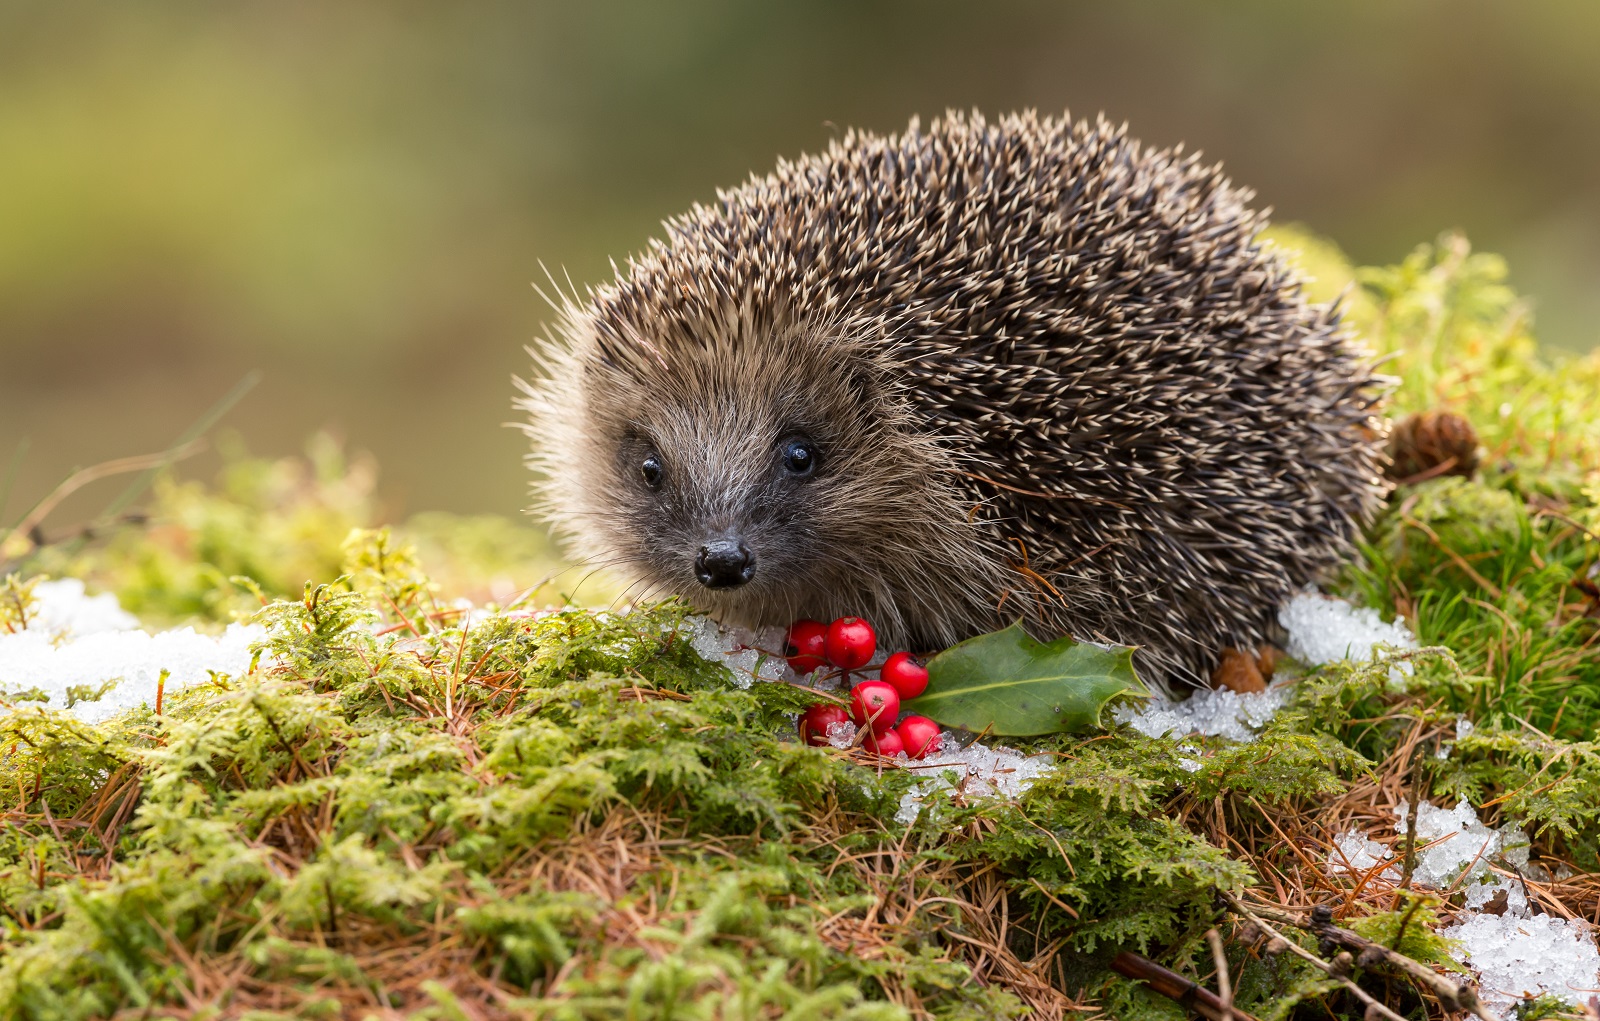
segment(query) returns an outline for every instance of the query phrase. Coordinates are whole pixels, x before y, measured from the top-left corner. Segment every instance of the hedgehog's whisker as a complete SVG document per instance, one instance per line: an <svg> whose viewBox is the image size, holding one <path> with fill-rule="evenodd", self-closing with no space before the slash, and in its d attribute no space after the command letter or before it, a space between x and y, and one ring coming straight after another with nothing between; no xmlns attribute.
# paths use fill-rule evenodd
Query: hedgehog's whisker
<svg viewBox="0 0 1600 1021"><path fill-rule="evenodd" d="M658 580L649 583L633 600L633 605L638 606L646 605L661 592L667 588L666 583Z"/></svg>
<svg viewBox="0 0 1600 1021"><path fill-rule="evenodd" d="M606 554L598 554L579 565L574 565L573 569L579 569L583 567L592 565L592 569L585 573L572 588L573 593L577 592L586 583L597 574L608 568L633 563L643 563L642 559L634 555L626 554L613 556L608 559L600 560Z"/></svg>
<svg viewBox="0 0 1600 1021"><path fill-rule="evenodd" d="M647 591L655 584L644 578L636 580L625 587L608 605L607 609L614 612L620 609L621 605L628 599L629 593L637 587L644 585L643 591ZM636 600L631 605L638 605Z"/></svg>

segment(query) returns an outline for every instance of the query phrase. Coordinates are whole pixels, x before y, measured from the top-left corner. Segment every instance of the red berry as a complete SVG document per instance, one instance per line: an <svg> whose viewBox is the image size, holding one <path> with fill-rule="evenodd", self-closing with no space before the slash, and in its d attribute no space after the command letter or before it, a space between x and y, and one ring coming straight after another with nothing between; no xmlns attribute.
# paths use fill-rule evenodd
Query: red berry
<svg viewBox="0 0 1600 1021"><path fill-rule="evenodd" d="M922 694L927 687L929 676L928 670L914 659L908 652L897 652L889 657L882 667L880 674L881 679L895 687L902 699L912 699Z"/></svg>
<svg viewBox="0 0 1600 1021"><path fill-rule="evenodd" d="M828 626L816 620L801 619L795 621L789 628L785 653L789 665L796 674L807 674L827 664L825 647Z"/></svg>
<svg viewBox="0 0 1600 1021"><path fill-rule="evenodd" d="M876 647L876 637L872 626L864 619L857 617L842 617L835 620L828 626L825 643L826 658L834 665L845 670L859 669L872 659Z"/></svg>
<svg viewBox="0 0 1600 1021"><path fill-rule="evenodd" d="M825 746L829 744L827 731L830 725L848 722L849 714L845 707L832 703L819 703L812 706L801 716L798 726L800 738L806 744L817 746Z"/></svg>
<svg viewBox="0 0 1600 1021"><path fill-rule="evenodd" d="M869 722L873 731L880 735L893 727L900 710L900 698L893 686L881 681L865 681L856 685L851 692L851 716L859 728L868 726Z"/></svg>
<svg viewBox="0 0 1600 1021"><path fill-rule="evenodd" d="M898 732L908 755L913 758L921 759L934 752L938 751L941 745L941 728L936 722L925 716L914 715L908 717L895 728Z"/></svg>
<svg viewBox="0 0 1600 1021"><path fill-rule="evenodd" d="M864 746L869 750L885 756L893 756L904 752L905 748L901 735L893 728L881 734L869 734L863 742Z"/></svg>

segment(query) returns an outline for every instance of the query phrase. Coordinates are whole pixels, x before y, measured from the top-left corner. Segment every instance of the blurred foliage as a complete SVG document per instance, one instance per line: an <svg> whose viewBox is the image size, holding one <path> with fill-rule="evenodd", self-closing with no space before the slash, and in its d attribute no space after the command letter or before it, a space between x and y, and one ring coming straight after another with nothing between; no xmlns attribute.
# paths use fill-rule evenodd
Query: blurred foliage
<svg viewBox="0 0 1600 1021"><path fill-rule="evenodd" d="M846 125L889 131L952 106L1104 113L1152 144L1198 147L1283 214L1316 223L1365 261L1392 260L1416 239L1457 223L1515 260L1521 288L1538 296L1543 339L1578 350L1594 344L1600 313L1600 177L1600 7L1588 0L1362 1L1337 5L1154 0L1069 5L1038 0L739 3L732 0L410 4L174 0L159 5L0 3L0 458L31 436L21 492L48 485L59 468L159 446L251 367L267 380L233 418L258 452L292 453L310 429L330 424L384 464L384 500L415 509L516 513L525 494L518 435L502 429L513 394L507 377L530 368L520 349L552 314L529 286L547 267L581 286L601 280L670 216L784 157L820 149Z"/></svg>
<svg viewBox="0 0 1600 1021"><path fill-rule="evenodd" d="M122 527L106 541L86 543L76 538L45 546L10 566L20 572L82 577L100 589L116 593L123 606L152 626L229 621L250 616L264 600L292 597L306 584L335 581L345 568L348 537L379 524L380 508L375 496L377 468L369 456L350 458L331 436L317 433L301 457L266 459L250 457L236 437L223 440L224 465L212 485L163 472L155 481L142 524ZM414 546L418 560L452 596L481 604L506 605L516 600L558 601L582 579L567 570L543 530L493 515L464 516L429 511L394 528L397 544ZM603 602L610 591L594 581L581 594Z"/></svg>
<svg viewBox="0 0 1600 1021"><path fill-rule="evenodd" d="M1308 293L1317 301L1340 300L1349 329L1380 357L1384 371L1397 379L1388 410L1393 418L1424 410L1451 410L1471 420L1491 458L1537 469L1570 482L1600 462L1600 417L1595 410L1595 395L1600 392L1600 349L1581 356L1540 346L1534 336L1529 305L1508 284L1508 264L1498 255L1473 251L1465 236L1448 232L1434 242L1417 246L1402 262L1390 266L1353 268L1335 244L1301 227L1271 227L1265 234L1309 277Z"/></svg>
<svg viewBox="0 0 1600 1021"><path fill-rule="evenodd" d="M1394 396L1394 414L1437 408L1458 412L1472 421L1492 458L1547 472L1563 472L1600 463L1600 418L1595 411L1595 395L1600 392L1600 349L1582 357L1541 351L1532 334L1528 307L1507 284L1507 266L1500 256L1472 251L1464 236L1446 235L1433 245L1422 245L1397 266L1365 269L1357 274L1366 301L1353 307L1353 324L1381 354L1394 356L1394 370L1402 381Z"/></svg>

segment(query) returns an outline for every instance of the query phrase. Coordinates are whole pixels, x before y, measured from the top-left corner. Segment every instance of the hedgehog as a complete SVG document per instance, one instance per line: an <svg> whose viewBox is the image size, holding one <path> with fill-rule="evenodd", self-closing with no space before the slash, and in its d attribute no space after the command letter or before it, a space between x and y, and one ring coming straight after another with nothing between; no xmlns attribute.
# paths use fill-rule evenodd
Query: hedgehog
<svg viewBox="0 0 1600 1021"><path fill-rule="evenodd" d="M1341 325L1337 306L1309 302L1293 269L1261 234L1267 218L1249 206L1254 196L1183 148L1148 148L1105 119L954 113L890 136L856 130L679 216L609 283L551 299L557 310L518 402L533 449L535 507L582 562L623 573L638 598L675 595L727 624L755 629L853 614L873 621L883 646L931 651L1019 621L1033 635L1132 645L1140 674L1169 690L1206 683L1222 652L1270 642L1279 606L1335 569L1380 501L1383 379Z"/></svg>

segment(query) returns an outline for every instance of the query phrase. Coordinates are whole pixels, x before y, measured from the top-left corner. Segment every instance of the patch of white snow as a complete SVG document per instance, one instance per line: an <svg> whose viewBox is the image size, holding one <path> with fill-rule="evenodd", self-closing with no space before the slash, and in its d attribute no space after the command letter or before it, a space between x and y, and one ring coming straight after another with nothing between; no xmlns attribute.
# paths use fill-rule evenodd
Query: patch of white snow
<svg viewBox="0 0 1600 1021"><path fill-rule="evenodd" d="M1591 927L1580 921L1566 921L1534 912L1523 883L1490 867L1492 863L1532 875L1542 870L1529 864L1529 839L1514 823L1493 830L1480 822L1471 805L1463 799L1450 809L1424 803L1418 806L1416 834L1420 846L1412 879L1418 886L1459 892L1466 903L1455 924L1440 934L1459 943L1458 960L1479 974L1480 996L1498 1016L1507 1017L1522 998L1547 993L1575 1003L1600 990L1600 957ZM1330 874L1366 872L1396 857L1395 850L1371 840L1355 829L1337 837L1326 867ZM1406 833L1409 804L1394 805L1396 832ZM1385 868L1380 877L1394 883L1400 879L1398 863ZM1470 729L1470 724L1457 730L1463 737Z"/></svg>
<svg viewBox="0 0 1600 1021"><path fill-rule="evenodd" d="M1353 606L1347 601L1309 591L1293 597L1279 612L1279 622L1288 634L1287 652L1294 658L1313 667L1342 660L1368 661L1381 646L1404 651L1417 648L1416 640L1402 621L1385 623L1375 609ZM1390 682L1402 685L1411 671L1411 664L1402 662L1390 668Z"/></svg>
<svg viewBox="0 0 1600 1021"><path fill-rule="evenodd" d="M1467 908L1474 912L1481 912L1490 907L1490 914L1503 913L1511 917L1526 918L1532 914L1525 887L1521 882L1495 873L1490 874L1468 882L1462 888Z"/></svg>
<svg viewBox="0 0 1600 1021"><path fill-rule="evenodd" d="M1327 869L1330 874L1354 873L1365 874L1380 863L1393 857L1393 851L1384 845L1369 839L1359 830L1351 829L1337 838L1328 859ZM1379 873L1384 878L1397 882L1401 877L1398 869L1392 866Z"/></svg>
<svg viewBox="0 0 1600 1021"><path fill-rule="evenodd" d="M238 676L249 670L252 644L265 638L265 629L257 625L231 624L220 636L202 634L189 627L150 634L138 629L138 620L122 609L113 594L88 596L80 579L41 582L35 589L34 618L26 630L0 636L0 692L12 695L35 690L47 696L43 708L65 710L84 722L99 722L129 708L154 703L161 674L166 671L165 690L170 693L209 680L214 672ZM96 700L82 700L81 695L98 690L109 682L116 682ZM37 702L17 702L13 711L26 711Z"/></svg>
<svg viewBox="0 0 1600 1021"><path fill-rule="evenodd" d="M81 578L40 581L34 588L29 630L42 632L58 640L106 632L134 630L140 626L137 618L122 609L115 595L110 593L89 596Z"/></svg>
<svg viewBox="0 0 1600 1021"><path fill-rule="evenodd" d="M769 681L793 681L798 679L779 652L783 649L786 638L782 628L767 628L754 632L738 628L727 628L706 617L691 617L688 623L691 645L702 658L728 668L737 687L748 688L757 679Z"/></svg>
<svg viewBox="0 0 1600 1021"><path fill-rule="evenodd" d="M1287 701L1289 690L1286 684L1278 684L1259 692L1240 694L1227 689L1197 689L1185 701L1175 702L1158 693L1142 704L1124 704L1113 707L1112 716L1118 723L1125 723L1149 737L1157 738L1170 734L1177 736L1193 734L1222 737L1241 742L1253 741L1257 733Z"/></svg>
<svg viewBox="0 0 1600 1021"><path fill-rule="evenodd" d="M1509 912L1502 915L1471 913L1462 923L1444 929L1441 934L1460 943L1462 962L1480 974L1480 995L1485 1005L1503 1017L1510 1017L1517 1003L1525 997L1546 994L1577 1004L1600 990L1600 955L1591 926L1580 920L1563 920L1546 914L1519 918Z"/></svg>
<svg viewBox="0 0 1600 1021"><path fill-rule="evenodd" d="M850 721L842 721L828 724L825 735L829 745L836 749L848 749L854 745L857 729L854 723Z"/></svg>
<svg viewBox="0 0 1600 1021"><path fill-rule="evenodd" d="M100 632L57 646L43 634L29 630L0 637L0 689L11 693L35 688L48 695L47 709L67 708L68 688L97 688L109 681L118 682L95 701L77 701L69 711L85 722L99 722L127 709L154 702L161 672L169 673L164 686L168 694L210 679L213 672L239 676L248 670L251 658L250 646L265 637L265 629L257 625L232 624L219 637L197 633L191 626L150 635L142 631Z"/></svg>
<svg viewBox="0 0 1600 1021"><path fill-rule="evenodd" d="M1451 810L1424 803L1418 806L1417 829L1418 846L1428 845L1418 852L1413 877L1417 883L1441 890L1448 889L1465 874L1468 880L1488 876L1492 860L1503 859L1519 866L1527 863L1529 838L1518 828L1510 824L1496 831L1480 823L1470 804L1464 798ZM1409 805L1403 802L1394 806L1397 833L1406 833Z"/></svg>
<svg viewBox="0 0 1600 1021"><path fill-rule="evenodd" d="M925 802L933 796L945 793L967 799L1016 798L1026 791L1036 779L1054 770L1053 758L1047 755L1025 756L1014 750L998 746L991 748L975 741L963 748L954 734L944 732L938 752L904 767L929 777L903 796L895 819L908 826L916 821ZM951 782L948 773L955 773L955 783Z"/></svg>

